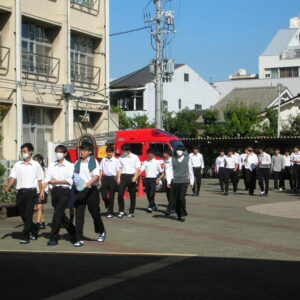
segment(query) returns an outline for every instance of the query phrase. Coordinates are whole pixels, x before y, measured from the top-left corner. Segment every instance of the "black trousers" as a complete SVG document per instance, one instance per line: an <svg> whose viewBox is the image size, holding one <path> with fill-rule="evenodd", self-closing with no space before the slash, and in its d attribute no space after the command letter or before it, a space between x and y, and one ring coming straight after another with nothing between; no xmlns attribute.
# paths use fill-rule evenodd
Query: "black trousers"
<svg viewBox="0 0 300 300"><path fill-rule="evenodd" d="M145 188L146 193L149 205L149 208L152 208L156 206L155 201L156 183L156 178L144 178L144 182Z"/></svg>
<svg viewBox="0 0 300 300"><path fill-rule="evenodd" d="M246 170L244 166L242 166L242 175L244 183L245 189L246 190L248 190L249 189L247 185L246 174Z"/></svg>
<svg viewBox="0 0 300 300"><path fill-rule="evenodd" d="M170 210L168 211L175 210L175 205L174 192L171 186L170 188L166 187L166 188L166 194L168 202L168 208L166 209Z"/></svg>
<svg viewBox="0 0 300 300"><path fill-rule="evenodd" d="M285 180L289 180L290 189L293 190L294 186L293 177L293 168L291 166L287 166L285 167L284 176L283 187L285 190Z"/></svg>
<svg viewBox="0 0 300 300"><path fill-rule="evenodd" d="M237 190L236 175L233 169L225 168L224 174L225 182L225 192L229 193L228 192L229 188L229 184L230 180L231 180L233 187L233 191L236 192Z"/></svg>
<svg viewBox="0 0 300 300"><path fill-rule="evenodd" d="M178 218L180 218L186 216L187 216L186 205L186 195L189 183L172 183L172 189L174 194L175 202L175 207Z"/></svg>
<svg viewBox="0 0 300 300"><path fill-rule="evenodd" d="M193 193L199 195L201 186L201 182L202 176L201 172L202 168L200 167L196 167L198 168L193 168L194 175L195 179L195 183L193 189Z"/></svg>
<svg viewBox="0 0 300 300"><path fill-rule="evenodd" d="M224 191L226 178L226 169L223 167L219 167L218 172L219 184L222 192Z"/></svg>
<svg viewBox="0 0 300 300"><path fill-rule="evenodd" d="M75 213L76 221L76 242L83 240L84 216L85 218L86 205L93 219L95 232L101 234L105 231L104 225L100 213L100 205L99 207L100 198L99 193L97 187L93 186L90 188L86 189L81 192L76 192L75 195L75 203L74 203L76 211Z"/></svg>
<svg viewBox="0 0 300 300"><path fill-rule="evenodd" d="M37 189L19 189L16 198L16 206L20 214L22 220L24 224L23 233L23 238L26 239L26 240L30 238L30 233L34 234L32 235L37 235L38 231L38 227L37 225L33 223L33 219L34 209L37 193Z"/></svg>
<svg viewBox="0 0 300 300"><path fill-rule="evenodd" d="M293 167L294 179L294 188L299 189L300 189L300 164L297 165L296 163Z"/></svg>
<svg viewBox="0 0 300 300"><path fill-rule="evenodd" d="M270 170L270 168L259 168L258 171L258 182L262 193L263 191L266 194L268 194L269 188Z"/></svg>
<svg viewBox="0 0 300 300"><path fill-rule="evenodd" d="M137 186L136 182L132 182L132 178L134 177L134 174L121 174L120 182L119 187L118 197L119 211L121 212L125 212L125 207L124 196L126 188L128 188L128 192L130 197L130 203L129 214L133 214L135 210L136 200L136 192Z"/></svg>
<svg viewBox="0 0 300 300"><path fill-rule="evenodd" d="M283 188L284 186L284 173L282 171L278 172L277 171L273 171L274 183L274 189L276 189ZM278 184L278 180L279 182L279 187Z"/></svg>
<svg viewBox="0 0 300 300"><path fill-rule="evenodd" d="M54 187L51 192L52 205L54 209L54 212L52 222L52 228L50 238L51 241L58 241L59 237L59 232L62 226L66 229L71 236L74 237L75 233L75 228L68 217L65 214L65 208L66 210L71 192L72 191L68 188L60 187Z"/></svg>
<svg viewBox="0 0 300 300"><path fill-rule="evenodd" d="M116 177L114 176L104 176L103 178L102 176L101 194L102 198L105 203L105 207L106 206L108 210L108 214L113 214L115 197L115 193L117 188L117 184Z"/></svg>
<svg viewBox="0 0 300 300"><path fill-rule="evenodd" d="M252 170L252 171L248 169L245 169L245 174L246 178L247 186L249 190L249 194L251 195L253 194L255 189L256 189L256 179L257 173L256 169Z"/></svg>

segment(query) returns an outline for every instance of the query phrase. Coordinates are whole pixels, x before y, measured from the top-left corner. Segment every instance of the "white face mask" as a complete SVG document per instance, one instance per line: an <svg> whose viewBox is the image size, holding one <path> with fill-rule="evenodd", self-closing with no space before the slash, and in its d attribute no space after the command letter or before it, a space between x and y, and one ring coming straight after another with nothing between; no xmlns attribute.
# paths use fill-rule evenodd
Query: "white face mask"
<svg viewBox="0 0 300 300"><path fill-rule="evenodd" d="M23 153L22 156L23 159L25 160L29 158L31 156L27 153Z"/></svg>
<svg viewBox="0 0 300 300"><path fill-rule="evenodd" d="M129 152L127 151L125 151L123 152L124 156L128 156L129 154Z"/></svg>
<svg viewBox="0 0 300 300"><path fill-rule="evenodd" d="M183 151L181 150L177 150L176 152L179 157L181 157L183 155Z"/></svg>
<svg viewBox="0 0 300 300"><path fill-rule="evenodd" d="M57 152L56 154L55 152L56 159L59 161L63 159L64 158L64 154L63 153Z"/></svg>

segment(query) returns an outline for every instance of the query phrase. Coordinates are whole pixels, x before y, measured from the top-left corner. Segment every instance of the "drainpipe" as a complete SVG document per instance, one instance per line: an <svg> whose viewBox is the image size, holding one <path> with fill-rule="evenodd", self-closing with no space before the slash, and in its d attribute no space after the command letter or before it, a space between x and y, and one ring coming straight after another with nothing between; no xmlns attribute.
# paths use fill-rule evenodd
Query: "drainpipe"
<svg viewBox="0 0 300 300"><path fill-rule="evenodd" d="M16 83L16 101L17 131L16 140L17 144L16 159L20 158L19 157L19 153L23 140L23 110L22 87L21 83L22 77L22 48L21 44L22 30L22 23L21 4L21 0L15 0L15 40L16 38L15 45L15 53Z"/></svg>
<svg viewBox="0 0 300 300"><path fill-rule="evenodd" d="M110 31L109 20L109 11L110 9L109 4L109 0L105 0L105 49L105 61L106 81L106 91L105 95L108 100L108 134L110 131L110 120L111 116L110 111L111 111L110 102L110 88L109 90L110 82L110 39L109 35Z"/></svg>

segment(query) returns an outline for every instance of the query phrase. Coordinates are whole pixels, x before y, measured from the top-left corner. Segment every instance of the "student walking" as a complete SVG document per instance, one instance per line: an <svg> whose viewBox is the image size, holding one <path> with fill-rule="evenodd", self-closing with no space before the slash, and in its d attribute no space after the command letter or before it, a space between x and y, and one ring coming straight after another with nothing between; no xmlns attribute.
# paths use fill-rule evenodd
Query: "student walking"
<svg viewBox="0 0 300 300"><path fill-rule="evenodd" d="M265 152L263 147L261 147L257 150L259 150L258 161L258 180L261 191L260 197L261 196L268 196L269 186L269 182L271 171L271 156L267 153Z"/></svg>
<svg viewBox="0 0 300 300"><path fill-rule="evenodd" d="M242 168L241 157L239 153L237 152L235 148L233 148L233 155L235 156L238 163L238 167L237 167L236 171L234 171L235 180L236 184L236 189L238 189L238 185L240 177L240 172Z"/></svg>
<svg viewBox="0 0 300 300"><path fill-rule="evenodd" d="M225 180L226 175L225 164L225 151L223 150L221 150L220 153L215 162L215 173L218 175L220 188L221 188L221 192L224 193L225 184L226 178Z"/></svg>
<svg viewBox="0 0 300 300"><path fill-rule="evenodd" d="M39 227L33 222L34 206L36 201L37 193L37 187L39 187L40 193L40 201L43 201L44 197L42 182L44 176L42 168L40 164L32 159L32 155L34 151L34 146L30 143L26 143L21 146L21 151L22 159L16 163L11 171L8 182L4 192L8 192L13 184L16 182L16 188L18 191L16 199L16 205L18 209L23 222L24 223L23 236L19 244L26 244L30 243L30 239L32 240L36 240L38 236Z"/></svg>
<svg viewBox="0 0 300 300"><path fill-rule="evenodd" d="M229 187L229 183L231 180L233 187L233 193L236 194L237 192L237 185L235 173L238 167L239 163L236 156L233 155L233 149L228 149L227 153L228 154L224 156L224 169L225 167L224 174L225 175L224 178L225 188L224 195L228 195Z"/></svg>
<svg viewBox="0 0 300 300"><path fill-rule="evenodd" d="M67 208L71 192L71 188L73 184L74 165L66 159L68 153L67 148L63 145L58 145L55 149L55 153L56 161L50 164L49 167L48 174L45 181L44 190L49 185L51 185L51 195L52 205L54 209L52 221L52 227L49 240L47 244L49 246L54 246L58 244L59 236L59 232L62 227L66 229L71 237L71 241L75 239L75 227L65 213L65 209Z"/></svg>
<svg viewBox="0 0 300 300"><path fill-rule="evenodd" d="M300 146L295 146L294 149L294 151L291 156L291 161L293 164L294 183L294 189L300 190Z"/></svg>
<svg viewBox="0 0 300 300"><path fill-rule="evenodd" d="M108 146L106 149L107 157L103 158L100 164L100 170L101 192L102 198L104 202L107 209L107 218L114 218L114 208L115 194L117 187L117 178L120 171L120 161L115 156L114 158L115 150L113 146Z"/></svg>
<svg viewBox="0 0 300 300"><path fill-rule="evenodd" d="M285 161L283 157L280 153L280 149L275 149L275 153L272 158L271 166L271 170L273 174L274 178L274 189L278 191L278 190L281 191L283 190L284 180L284 175L283 173L285 169ZM279 187L278 184L278 180L279 182Z"/></svg>
<svg viewBox="0 0 300 300"><path fill-rule="evenodd" d="M247 185L246 174L245 164L244 160L247 154L247 147L242 154L240 156L240 164L241 168L242 176L244 182L245 190L247 191L249 189Z"/></svg>
<svg viewBox="0 0 300 300"><path fill-rule="evenodd" d="M121 155L119 159L120 163L120 172L118 173L117 182L119 186L118 199L119 208L119 212L118 217L122 219L125 215L125 207L124 196L126 188L128 188L128 192L130 196L130 204L129 213L126 217L130 218L134 217L135 208L136 202L136 193L138 173L141 166L140 162L139 157L131 152L130 145L124 143L122 146L123 155Z"/></svg>
<svg viewBox="0 0 300 300"><path fill-rule="evenodd" d="M84 245L83 236L84 221L86 205L93 219L95 232L99 234L98 242L104 242L106 237L106 233L100 213L100 196L97 187L97 183L99 180L100 171L98 162L93 155L93 145L88 142L84 142L80 147L81 157L77 161L74 168L74 181L76 186L75 197L75 202L76 234L76 240L75 247L80 247Z"/></svg>
<svg viewBox="0 0 300 300"><path fill-rule="evenodd" d="M286 150L284 156L283 156L285 163L284 177L283 184L283 189L285 189L285 181L286 179L289 180L290 189L291 191L294 189L293 174L293 163L291 162L291 158L290 151L288 150Z"/></svg>
<svg viewBox="0 0 300 300"><path fill-rule="evenodd" d="M198 147L194 147L193 150L193 152L189 154L189 158L190 158L192 165L194 174L195 182L193 189L193 195L195 196L199 196L201 186L201 182L202 176L204 172L204 168L205 168L203 156L200 152L200 148Z"/></svg>
<svg viewBox="0 0 300 300"><path fill-rule="evenodd" d="M250 196L254 196L254 191L256 188L256 177L257 173L256 170L258 163L258 158L256 154L254 152L252 147L248 147L246 156L245 157L243 160L243 161L245 165L245 173L247 185L249 193Z"/></svg>

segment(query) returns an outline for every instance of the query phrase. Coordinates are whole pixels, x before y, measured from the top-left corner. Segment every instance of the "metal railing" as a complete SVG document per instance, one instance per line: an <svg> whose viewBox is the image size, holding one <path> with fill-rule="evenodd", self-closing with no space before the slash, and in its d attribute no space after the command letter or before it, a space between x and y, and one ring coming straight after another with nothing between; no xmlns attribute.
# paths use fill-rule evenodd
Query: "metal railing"
<svg viewBox="0 0 300 300"><path fill-rule="evenodd" d="M6 75L8 73L10 60L10 48L6 47L0 46L0 75Z"/></svg>
<svg viewBox="0 0 300 300"><path fill-rule="evenodd" d="M82 86L87 85L92 88L96 88L99 86L100 82L100 76L101 68L97 67L91 65L74 62L71 62L71 79L76 85L76 83L81 85Z"/></svg>
<svg viewBox="0 0 300 300"><path fill-rule="evenodd" d="M80 10L87 13L91 14L96 15L99 13L99 0L71 0L71 7L75 9Z"/></svg>
<svg viewBox="0 0 300 300"><path fill-rule="evenodd" d="M22 51L22 71L24 75L23 76L27 77L30 75L32 75L36 77L44 77L46 81L47 80L52 79L59 79L60 59L58 58L32 53L24 51Z"/></svg>

